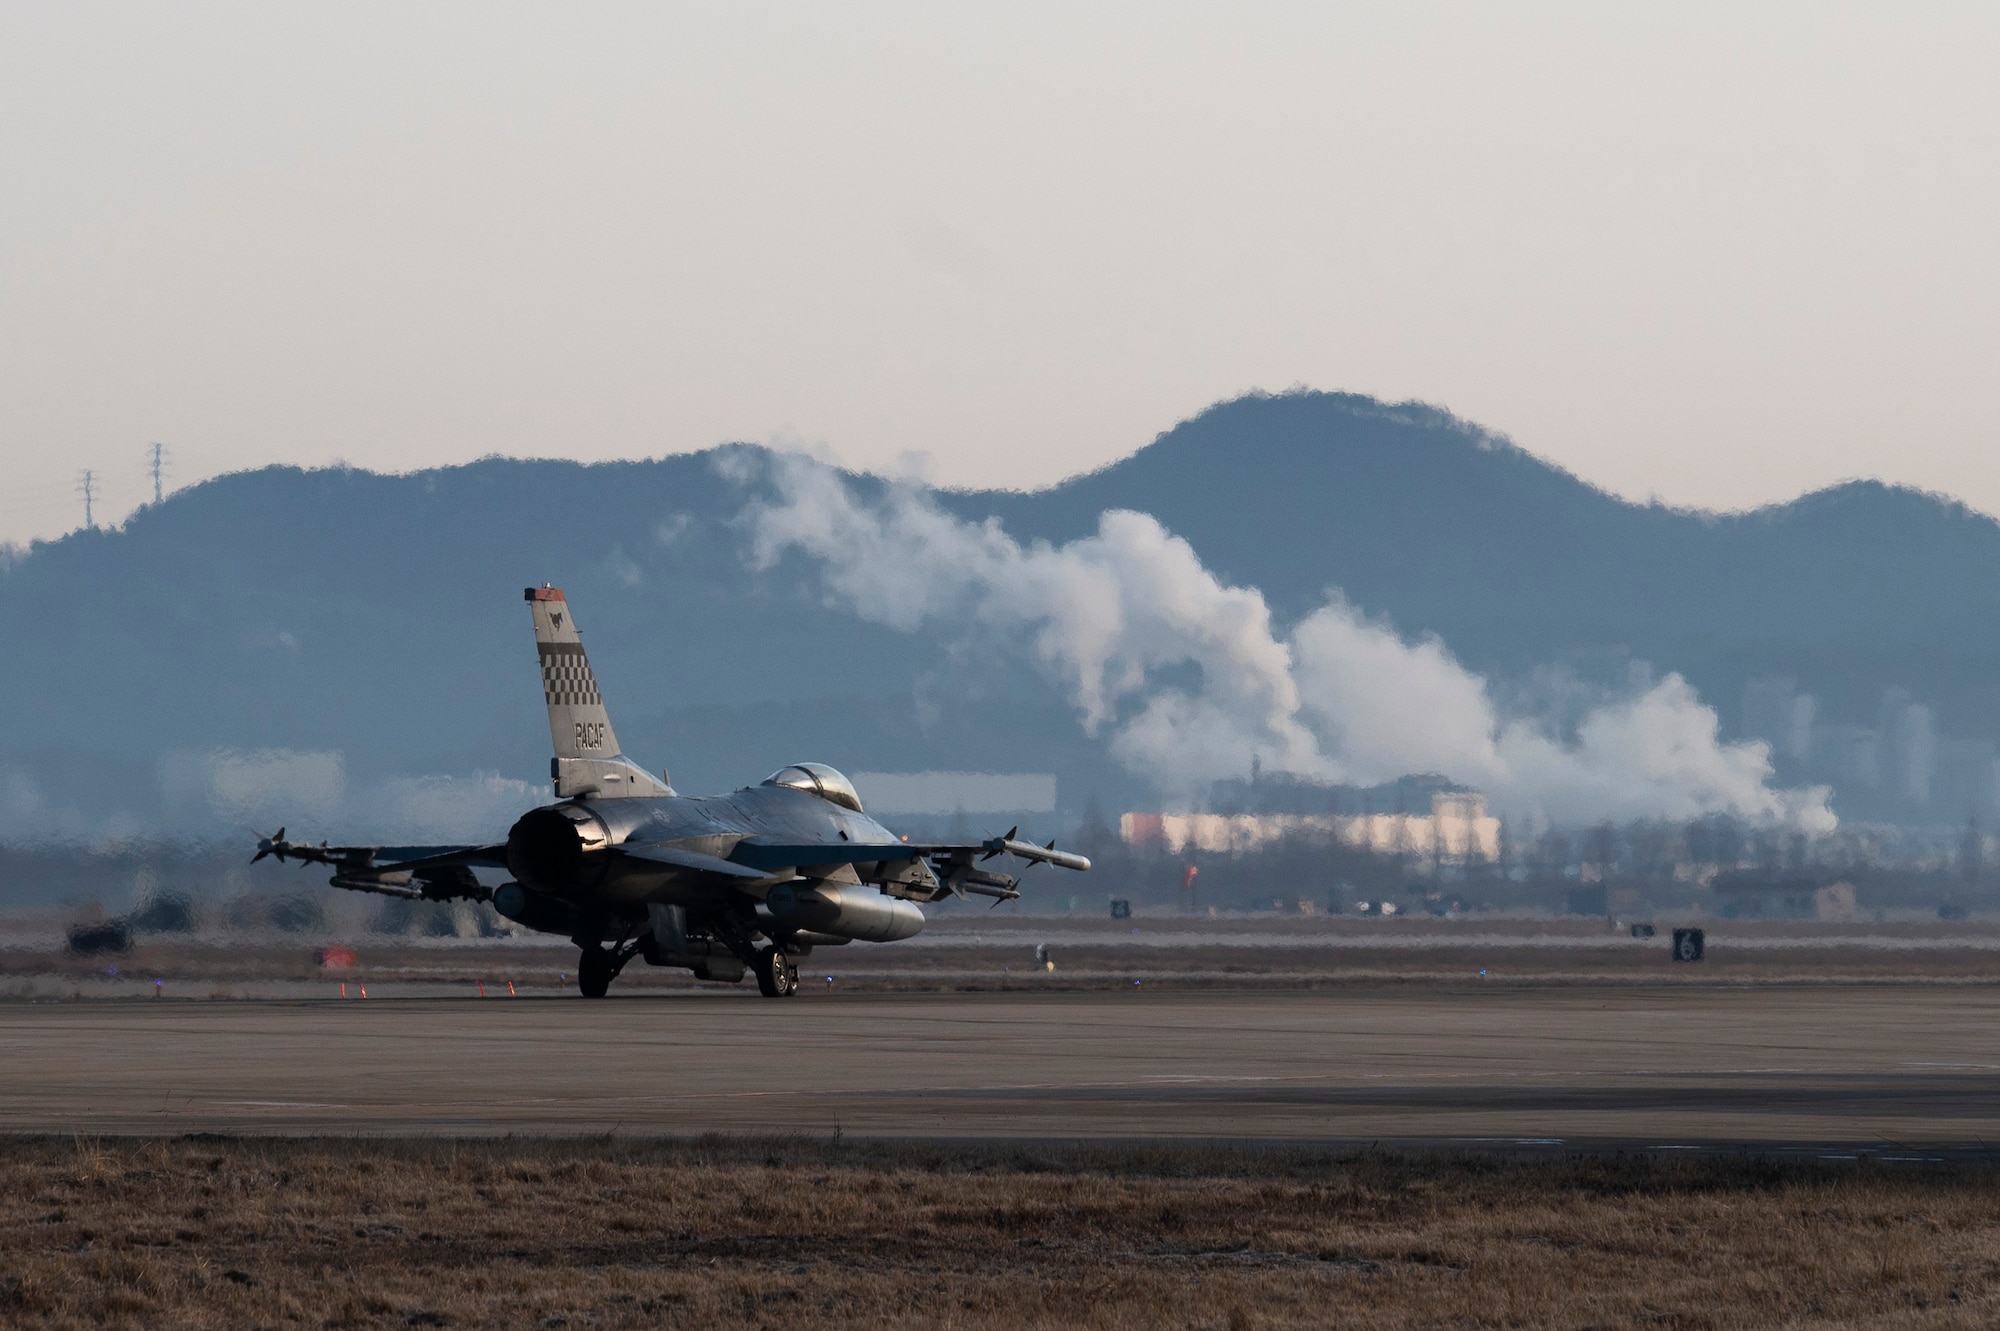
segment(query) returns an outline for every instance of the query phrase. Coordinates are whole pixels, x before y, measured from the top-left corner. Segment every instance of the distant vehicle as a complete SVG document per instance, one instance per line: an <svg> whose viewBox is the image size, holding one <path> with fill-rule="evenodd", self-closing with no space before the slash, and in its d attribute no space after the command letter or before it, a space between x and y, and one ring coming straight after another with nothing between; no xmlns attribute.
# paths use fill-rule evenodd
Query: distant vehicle
<svg viewBox="0 0 2000 1331"><path fill-rule="evenodd" d="M67 948L73 955L88 955L103 953L126 953L132 946L131 931L123 921L112 920L95 924L82 924L71 926L67 932Z"/></svg>
<svg viewBox="0 0 2000 1331"><path fill-rule="evenodd" d="M581 948L577 985L585 997L602 997L628 961L685 968L701 979L733 983L751 971L766 997L789 997L798 987L795 961L819 945L907 939L925 927L920 904L958 894L1017 899L1018 878L980 866L998 856L1086 871L1088 858L1015 839L1016 832L974 843L909 843L867 816L852 783L830 766L805 762L783 768L759 785L714 798L685 797L623 755L562 590L544 586L524 593L532 614L554 750L551 773L558 802L524 813L500 843L458 846L319 846L287 840L284 829L260 841L255 857L331 865L336 887L408 898L488 901L499 914L533 930L567 936ZM507 869L514 879L489 890L474 875L479 867Z"/></svg>

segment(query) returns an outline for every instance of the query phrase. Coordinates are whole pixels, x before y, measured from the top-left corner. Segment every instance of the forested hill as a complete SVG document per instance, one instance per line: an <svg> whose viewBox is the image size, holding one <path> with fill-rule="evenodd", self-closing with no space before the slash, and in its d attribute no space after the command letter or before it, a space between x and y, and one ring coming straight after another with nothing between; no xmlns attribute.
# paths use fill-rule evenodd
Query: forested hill
<svg viewBox="0 0 2000 1331"><path fill-rule="evenodd" d="M749 571L736 524L745 496L703 455L598 465L497 459L402 476L276 467L194 485L111 530L40 544L0 575L0 683L15 702L0 740L0 777L22 772L46 795L83 807L138 806L161 786L161 755L194 748L341 750L352 775L496 770L533 779L546 767L546 736L520 588L547 581L569 589L627 749L668 764L686 788L728 787L803 755L889 770L966 766L1059 772L1066 799L1138 797L1025 663L967 675L921 643L830 608L809 578ZM1115 465L1037 493L949 492L939 498L965 515L997 515L1015 535L1063 539L1089 531L1107 506L1153 512L1227 579L1263 587L1283 617L1309 610L1333 586L1408 633L1436 632L1469 664L1509 680L1548 663L1609 670L1630 654L1688 675L1734 727L1745 680L1786 673L1821 696L1824 714L1868 721L1885 686L1903 686L1933 707L1941 733L1992 738L2000 722L2000 524L1933 496L1860 482L1752 513L1719 517L1625 503L1439 411L1344 395L1253 396L1213 407Z"/></svg>

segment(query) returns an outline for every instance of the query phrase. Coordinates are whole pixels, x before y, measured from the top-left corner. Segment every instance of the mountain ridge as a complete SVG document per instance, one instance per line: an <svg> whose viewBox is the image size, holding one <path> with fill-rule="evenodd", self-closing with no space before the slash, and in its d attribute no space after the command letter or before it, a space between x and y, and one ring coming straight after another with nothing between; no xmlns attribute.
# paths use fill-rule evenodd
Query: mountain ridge
<svg viewBox="0 0 2000 1331"><path fill-rule="evenodd" d="M516 600L522 586L553 580L575 598L622 735L642 757L657 752L697 789L725 787L812 753L874 770L982 765L1059 771L1066 791L1141 800L1144 790L1077 729L1055 687L1024 666L966 663L830 607L807 566L749 569L735 518L748 497L714 465L741 444L659 459L600 463L492 458L393 476L356 469L271 467L214 478L138 511L124 525L36 543L0 570L0 614L35 631L0 638L0 685L36 701L0 738L0 763L81 804L94 787L158 807L161 753L200 748L341 750L357 783L387 772L499 770L533 780L545 764L543 724ZM1261 589L1281 621L1309 612L1334 588L1408 637L1432 634L1502 689L1550 667L1611 680L1637 660L1686 675L1737 733L1748 682L1794 676L1830 716L1868 725L1886 688L1903 687L1932 709L1941 735L1991 743L2000 727L2000 523L1950 498L1874 481L1849 482L1736 514L1627 501L1442 408L1341 394L1295 393L1234 398L1186 419L1127 457L1036 491L936 490L938 505L968 518L996 517L1016 540L1075 540L1113 506L1152 512L1224 580Z"/></svg>

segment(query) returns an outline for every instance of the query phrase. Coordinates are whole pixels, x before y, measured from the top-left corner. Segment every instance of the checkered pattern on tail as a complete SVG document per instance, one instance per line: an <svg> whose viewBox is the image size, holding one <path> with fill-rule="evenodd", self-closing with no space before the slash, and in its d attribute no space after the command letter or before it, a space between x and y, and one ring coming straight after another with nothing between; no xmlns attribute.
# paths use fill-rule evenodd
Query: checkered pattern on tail
<svg viewBox="0 0 2000 1331"><path fill-rule="evenodd" d="M581 644L559 644L538 643L547 704L551 706L599 706L602 701L589 663Z"/></svg>

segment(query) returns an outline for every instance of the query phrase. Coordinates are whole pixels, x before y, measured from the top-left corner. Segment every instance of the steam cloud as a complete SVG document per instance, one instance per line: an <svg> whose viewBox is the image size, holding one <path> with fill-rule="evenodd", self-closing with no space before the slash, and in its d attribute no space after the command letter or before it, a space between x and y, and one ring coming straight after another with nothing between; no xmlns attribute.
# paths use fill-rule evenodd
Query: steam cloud
<svg viewBox="0 0 2000 1331"><path fill-rule="evenodd" d="M831 467L798 456L774 459L766 475L739 454L727 464L738 482L768 478L777 498L753 501L743 514L760 568L795 548L821 561L827 589L867 619L911 633L937 620L970 621L1017 639L1026 634L1042 667L1064 685L1088 733L1104 736L1114 757L1176 798L1193 798L1216 779L1242 774L1254 753L1272 768L1370 784L1414 772L1438 772L1486 792L1500 809L1571 824L1646 817L1684 819L1719 812L1819 835L1835 828L1826 788L1773 790L1768 745L1719 742L1717 716L1677 673L1590 709L1566 741L1532 718L1502 716L1484 679L1466 670L1435 637L1410 643L1337 597L1279 637L1261 591L1222 584L1186 544L1145 513L1106 511L1095 535L1058 546L1015 542L994 520L975 525L944 512L917 489L893 486L879 503L862 502Z"/></svg>
<svg viewBox="0 0 2000 1331"><path fill-rule="evenodd" d="M488 772L460 775L397 776L359 787L348 779L344 756L337 751L251 750L212 749L171 751L160 759L159 776L165 805L176 825L185 826L209 818L219 829L268 831L282 824L295 831L335 837L356 836L375 839L451 840L483 837L542 800L543 788Z"/></svg>

